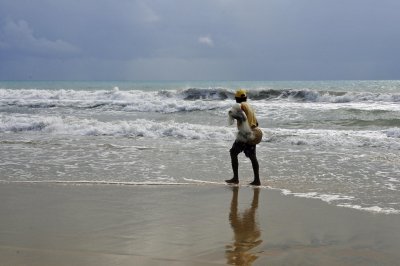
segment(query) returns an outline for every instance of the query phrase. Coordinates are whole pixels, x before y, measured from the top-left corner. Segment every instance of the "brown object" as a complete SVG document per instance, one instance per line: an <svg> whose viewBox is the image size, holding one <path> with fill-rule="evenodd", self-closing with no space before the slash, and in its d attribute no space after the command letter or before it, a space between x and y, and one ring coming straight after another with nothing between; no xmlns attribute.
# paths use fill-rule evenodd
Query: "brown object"
<svg viewBox="0 0 400 266"><path fill-rule="evenodd" d="M251 129L253 130L252 131L254 135L254 139L250 141L248 141L249 144L254 145L259 144L261 142L263 134L260 128L256 127Z"/></svg>

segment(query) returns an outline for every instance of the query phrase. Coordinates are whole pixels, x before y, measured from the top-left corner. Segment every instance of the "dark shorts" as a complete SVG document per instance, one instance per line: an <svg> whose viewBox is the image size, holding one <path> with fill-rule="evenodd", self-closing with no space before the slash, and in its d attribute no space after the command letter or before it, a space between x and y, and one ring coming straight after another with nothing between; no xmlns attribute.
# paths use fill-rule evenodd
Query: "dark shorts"
<svg viewBox="0 0 400 266"><path fill-rule="evenodd" d="M239 153L244 152L246 157L249 157L253 155L256 155L256 145L253 145L242 142L236 141L233 144L231 150L230 148L230 153L234 155L238 155Z"/></svg>

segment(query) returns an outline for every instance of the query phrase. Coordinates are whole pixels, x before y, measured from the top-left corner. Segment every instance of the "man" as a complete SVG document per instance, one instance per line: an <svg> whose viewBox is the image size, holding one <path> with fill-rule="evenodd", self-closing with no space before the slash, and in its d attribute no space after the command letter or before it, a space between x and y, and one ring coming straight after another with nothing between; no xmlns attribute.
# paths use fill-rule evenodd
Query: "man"
<svg viewBox="0 0 400 266"><path fill-rule="evenodd" d="M257 186L261 185L259 177L259 166L258 161L256 155L256 144L250 144L250 143L237 140L236 139L230 151L231 161L233 173L233 178L225 181L226 183L235 184L239 184L238 167L238 153L244 152L246 157L248 157L251 161L254 174L254 180L249 184L252 185ZM247 94L245 90L241 89L235 93L235 98L237 103L239 103L242 110L247 116L247 122L252 129L258 127L258 123L254 112L252 107L247 102ZM237 124L242 123L238 119Z"/></svg>

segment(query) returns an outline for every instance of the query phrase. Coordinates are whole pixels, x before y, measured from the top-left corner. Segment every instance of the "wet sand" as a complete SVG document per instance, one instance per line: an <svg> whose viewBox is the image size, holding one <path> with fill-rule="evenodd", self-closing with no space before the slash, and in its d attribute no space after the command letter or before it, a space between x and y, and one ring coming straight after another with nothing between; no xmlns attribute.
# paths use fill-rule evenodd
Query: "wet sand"
<svg viewBox="0 0 400 266"><path fill-rule="evenodd" d="M217 185L137 186L107 185L9 184L0 184L0 265L42 265L226 265L397 265L400 259L400 215L383 215L332 206L321 201L281 195L278 191Z"/></svg>

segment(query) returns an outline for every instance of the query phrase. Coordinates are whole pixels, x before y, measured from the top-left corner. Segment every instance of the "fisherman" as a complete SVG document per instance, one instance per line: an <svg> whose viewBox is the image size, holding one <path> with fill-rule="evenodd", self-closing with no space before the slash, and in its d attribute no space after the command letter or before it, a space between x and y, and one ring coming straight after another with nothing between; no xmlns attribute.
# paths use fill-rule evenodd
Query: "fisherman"
<svg viewBox="0 0 400 266"><path fill-rule="evenodd" d="M233 184L239 184L238 167L239 167L238 158L239 153L244 152L245 156L249 158L252 164L254 175L254 180L249 185L260 186L261 184L259 177L259 166L258 161L256 155L256 144L258 144L261 139L261 136L257 135L258 142L254 142L246 141L246 142L236 139L230 151L231 161L233 173L233 178L225 181L226 183ZM257 134L262 134L261 130L258 129L258 123L253 109L249 103L247 103L247 93L245 89L240 89L236 91L235 96L236 103L240 104L241 110L245 113L247 118L247 122L252 130ZM240 119L237 119L238 128L241 122Z"/></svg>

